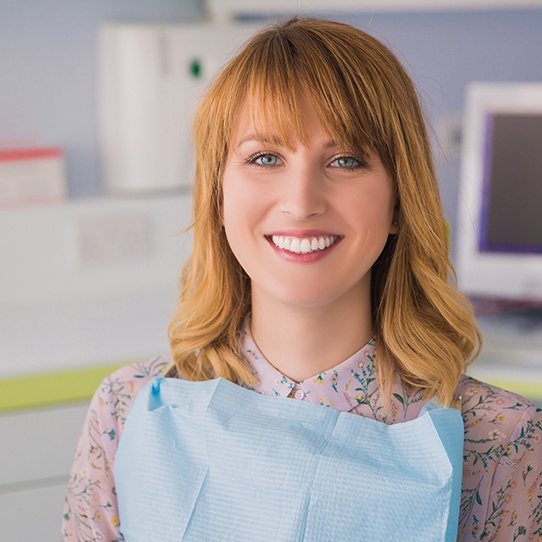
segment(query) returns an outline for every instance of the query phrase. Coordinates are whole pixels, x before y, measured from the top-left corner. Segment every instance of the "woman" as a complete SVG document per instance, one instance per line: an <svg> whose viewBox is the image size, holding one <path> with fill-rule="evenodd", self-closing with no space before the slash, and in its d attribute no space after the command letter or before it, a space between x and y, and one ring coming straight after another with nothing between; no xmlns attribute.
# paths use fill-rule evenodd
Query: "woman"
<svg viewBox="0 0 542 542"><path fill-rule="evenodd" d="M479 540L542 540L542 413L530 401L465 376L466 367L478 351L479 335L468 303L452 284L446 232L427 133L414 85L393 54L374 38L348 25L315 19L294 19L261 32L227 65L204 96L195 119L196 175L192 256L183 270L178 311L170 324L172 358L159 358L122 369L104 381L94 396L79 444L66 499L64 539L94 540L151 539L162 540L351 540ZM445 451L442 467L433 453L412 479L408 477L428 449ZM458 474L450 470L458 451L463 464L462 493L454 490ZM319 431L303 435L311 420L318 420ZM324 482L324 454L334 481ZM345 427L350 437L341 441L336 427ZM436 478L446 481L433 492L428 488ZM350 440L355 443L352 457L343 456ZM456 409L461 409L463 423L457 433ZM367 450L358 436L371 433ZM325 433L325 446L310 448ZM426 421L428 429L412 431ZM406 476L405 493L398 491ZM239 475L240 484L228 486Z"/></svg>

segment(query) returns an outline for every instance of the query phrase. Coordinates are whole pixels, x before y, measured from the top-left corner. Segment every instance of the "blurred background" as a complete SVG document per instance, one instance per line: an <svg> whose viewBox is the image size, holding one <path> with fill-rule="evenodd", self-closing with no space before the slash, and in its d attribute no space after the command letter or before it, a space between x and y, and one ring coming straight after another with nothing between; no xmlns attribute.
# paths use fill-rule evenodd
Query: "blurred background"
<svg viewBox="0 0 542 542"><path fill-rule="evenodd" d="M166 326L177 297L177 276L190 248L190 235L180 233L189 225L192 172L189 123L198 94L244 38L267 21L293 14L324 16L353 24L381 39L396 52L418 86L432 129L444 208L450 226L452 259L460 264L459 281L474 302L486 340L483 354L470 370L473 375L542 402L542 238L532 241L527 259L518 258L518 243L487 265L506 268L491 291L472 286L467 277L470 263L479 261L465 247L477 252L476 208L464 203L474 192L487 193L488 173L479 163L487 163L487 129L480 122L495 110L508 116L508 105L517 102L511 112L542 119L542 0L334 0L251 2L247 0L0 0L0 369L0 540L57 540L65 482L90 396L102 378L120 365L167 352ZM514 271L528 270L524 289L513 291ZM469 99L472 82L488 83L482 92ZM542 128L529 138L536 141L542 157ZM541 176L529 180L524 190L542 185ZM534 192L535 208L542 208L540 190ZM34 521L25 521L31 508Z"/></svg>

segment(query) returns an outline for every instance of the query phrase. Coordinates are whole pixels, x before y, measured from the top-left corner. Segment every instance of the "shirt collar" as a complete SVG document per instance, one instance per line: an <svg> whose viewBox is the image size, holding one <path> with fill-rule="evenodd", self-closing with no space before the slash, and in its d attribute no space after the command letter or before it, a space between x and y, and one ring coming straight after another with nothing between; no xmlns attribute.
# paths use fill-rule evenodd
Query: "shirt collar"
<svg viewBox="0 0 542 542"><path fill-rule="evenodd" d="M282 373L270 364L258 348L251 334L248 322L241 337L241 352L249 363L256 380L254 384L246 387L262 394L294 398L328 406L340 411L349 411L364 400L368 391L366 385L369 380L372 389L377 387L375 360L375 341L371 340L359 350L340 364L328 370L308 378L298 383Z"/></svg>

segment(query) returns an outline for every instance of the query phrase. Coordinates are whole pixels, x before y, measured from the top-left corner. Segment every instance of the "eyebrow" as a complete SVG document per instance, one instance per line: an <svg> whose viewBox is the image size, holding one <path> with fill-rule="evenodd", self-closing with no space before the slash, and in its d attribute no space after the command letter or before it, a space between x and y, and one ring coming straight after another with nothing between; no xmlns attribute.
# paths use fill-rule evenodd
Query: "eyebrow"
<svg viewBox="0 0 542 542"><path fill-rule="evenodd" d="M276 145L280 146L284 146L284 142L278 137L273 136L270 138L257 136L256 134L252 133L246 136L240 140L236 147L237 149L242 145L247 142L254 141L260 143L264 143ZM324 143L323 148L328 149L336 148L340 146L336 140L329 140Z"/></svg>
<svg viewBox="0 0 542 542"><path fill-rule="evenodd" d="M278 145L283 146L282 140L278 137L272 137L270 138L257 136L256 134L252 133L241 139L237 145L238 147L247 142L253 141L261 143L270 143Z"/></svg>

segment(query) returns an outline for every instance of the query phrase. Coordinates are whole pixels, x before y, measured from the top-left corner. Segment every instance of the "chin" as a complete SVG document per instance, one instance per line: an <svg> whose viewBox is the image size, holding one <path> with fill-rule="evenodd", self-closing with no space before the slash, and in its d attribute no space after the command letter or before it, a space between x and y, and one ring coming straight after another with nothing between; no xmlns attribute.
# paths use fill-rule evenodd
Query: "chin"
<svg viewBox="0 0 542 542"><path fill-rule="evenodd" d="M272 299L278 304L295 309L312 309L325 308L340 300L344 293L333 292L331 288L308 286L304 283L303 287L293 289L291 288L272 291L268 290L264 296Z"/></svg>

